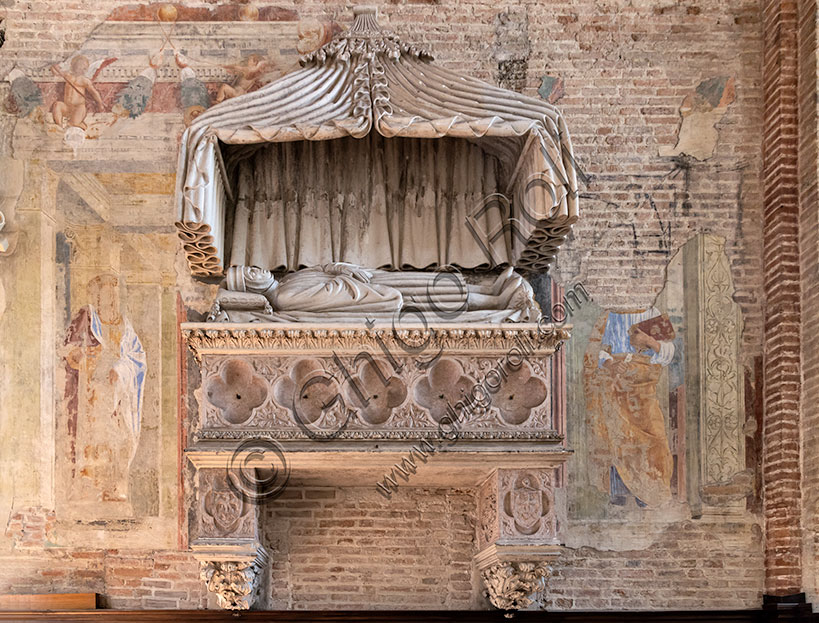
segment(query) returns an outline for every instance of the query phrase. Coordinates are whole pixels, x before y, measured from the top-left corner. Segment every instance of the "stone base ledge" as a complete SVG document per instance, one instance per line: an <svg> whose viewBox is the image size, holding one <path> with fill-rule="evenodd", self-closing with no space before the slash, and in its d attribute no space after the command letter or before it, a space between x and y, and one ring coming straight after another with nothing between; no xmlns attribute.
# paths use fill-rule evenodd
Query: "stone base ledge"
<svg viewBox="0 0 819 623"><path fill-rule="evenodd" d="M488 567L502 562L506 563L539 561L546 562L553 562L564 552L564 546L555 544L521 544L505 545L496 543L485 548L473 557L477 570L482 570Z"/></svg>
<svg viewBox="0 0 819 623"><path fill-rule="evenodd" d="M564 464L572 453L558 446L553 450L520 451L516 446L513 450L499 449L496 441L491 448L475 449L456 444L454 448L427 454L425 461L412 448L418 444L403 444L396 448L363 448L357 443L353 449L321 449L318 441L301 445L279 444L280 452L265 452L262 446L238 452L238 446L222 445L215 448L194 447L186 450L186 455L196 469L222 469L285 468L289 475L289 485L336 486L364 486L373 487L399 464L409 469L405 460L408 456L417 467L407 480L397 479L399 486L479 486L495 469L554 468Z"/></svg>

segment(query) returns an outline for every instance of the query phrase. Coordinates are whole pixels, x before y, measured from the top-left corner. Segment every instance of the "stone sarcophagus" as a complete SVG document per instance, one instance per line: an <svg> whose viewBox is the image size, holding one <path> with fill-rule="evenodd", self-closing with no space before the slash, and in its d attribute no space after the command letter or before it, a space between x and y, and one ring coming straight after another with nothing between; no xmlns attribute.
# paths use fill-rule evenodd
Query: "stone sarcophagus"
<svg viewBox="0 0 819 623"><path fill-rule="evenodd" d="M414 441L422 439L456 437L463 441L502 440L529 442L556 442L560 440L553 413L551 355L568 335L568 330L547 325L517 324L502 328L485 325L423 326L397 331L387 328L311 327L292 325L263 329L251 324L239 325L188 324L183 327L184 337L200 362L202 384L194 393L198 407L195 441L238 440L263 436L283 441L311 440Z"/></svg>
<svg viewBox="0 0 819 623"><path fill-rule="evenodd" d="M434 66L430 54L379 29L373 8L361 7L351 28L302 61L302 68L254 92L225 101L197 118L183 136L177 179L178 229L193 276L221 282L206 322L182 324L181 333L188 348L187 455L193 467L189 545L202 562L202 576L222 607L237 609L263 604L265 570L270 561L260 541L258 504L299 480L343 486L377 482L386 469L410 457L413 485L448 484L475 488L480 521L476 561L493 604L504 609L526 608L545 585L549 560L558 554L563 464L569 451L563 445L565 390L562 358L553 356L570 332L544 318L526 272L545 271L577 217L577 189L570 140L562 117L551 105ZM382 481L379 492L387 498L395 492Z"/></svg>

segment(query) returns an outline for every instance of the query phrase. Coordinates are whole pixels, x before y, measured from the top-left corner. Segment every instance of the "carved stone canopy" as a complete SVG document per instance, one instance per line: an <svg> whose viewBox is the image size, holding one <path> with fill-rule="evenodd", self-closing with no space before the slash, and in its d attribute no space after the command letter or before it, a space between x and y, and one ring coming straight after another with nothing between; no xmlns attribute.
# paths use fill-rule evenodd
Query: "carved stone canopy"
<svg viewBox="0 0 819 623"><path fill-rule="evenodd" d="M577 217L577 183L570 139L563 117L552 105L434 65L431 54L379 29L373 8L356 8L353 26L317 51L301 58L301 68L255 91L223 102L198 117L183 135L177 178L177 225L193 275L216 278L230 265L252 265L271 270L288 270L335 261L400 270L410 266L421 270L449 264L478 269L507 265L530 270L545 270Z"/></svg>

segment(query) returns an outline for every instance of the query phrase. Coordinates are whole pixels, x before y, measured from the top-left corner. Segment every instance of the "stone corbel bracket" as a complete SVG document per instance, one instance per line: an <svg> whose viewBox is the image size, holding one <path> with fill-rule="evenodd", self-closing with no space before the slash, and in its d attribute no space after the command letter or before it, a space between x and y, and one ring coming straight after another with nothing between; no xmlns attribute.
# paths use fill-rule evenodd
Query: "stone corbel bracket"
<svg viewBox="0 0 819 623"><path fill-rule="evenodd" d="M235 610L249 609L258 602L269 558L267 553L260 543L258 521L259 509L251 496L243 495L232 488L227 471L220 469L197 470L194 509L191 526L191 549L193 556L201 563L200 576L209 591L215 595L219 606L224 609Z"/></svg>
<svg viewBox="0 0 819 623"><path fill-rule="evenodd" d="M269 558L267 552L260 546L254 546L244 549L239 546L213 547L194 546L192 548L194 556L200 563L200 577L205 583L208 590L216 596L218 605L223 609L234 610L247 610L259 602Z"/></svg>
<svg viewBox="0 0 819 623"><path fill-rule="evenodd" d="M546 582L552 571L550 563L557 559L561 552L561 547L552 545L510 546L492 545L475 556L475 563L483 581L489 601L497 608L506 611L515 611L525 609L533 605L539 595L546 591Z"/></svg>
<svg viewBox="0 0 819 623"><path fill-rule="evenodd" d="M512 469L496 469L477 490L478 515L476 540L480 551L475 557L475 565L481 576L491 603L500 610L511 611L529 608L546 589L546 581L551 573L550 563L560 556L562 549L558 540L559 518L564 515L562 505L556 500L555 489L559 487L562 471L559 466Z"/></svg>

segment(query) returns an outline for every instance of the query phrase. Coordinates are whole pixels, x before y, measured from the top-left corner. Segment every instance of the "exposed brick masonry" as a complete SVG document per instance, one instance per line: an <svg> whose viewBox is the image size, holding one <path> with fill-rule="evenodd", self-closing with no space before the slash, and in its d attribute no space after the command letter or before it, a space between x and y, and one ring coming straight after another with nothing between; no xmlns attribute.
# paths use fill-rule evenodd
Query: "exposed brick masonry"
<svg viewBox="0 0 819 623"><path fill-rule="evenodd" d="M400 488L388 502L371 488L305 488L293 486L263 510L264 541L272 556L269 607L276 609L376 608L445 609L489 608L473 574L471 560L474 553L474 490ZM569 550L556 565L545 605L549 609L735 609L756 607L760 604L763 568L760 527L752 523L687 521L669 525L647 549L605 552L589 547ZM203 583L198 579L199 565L187 552L90 550L53 547L27 557L0 557L0 591L15 593L82 591L102 593L104 606L116 608L202 608L209 602Z"/></svg>
<svg viewBox="0 0 819 623"><path fill-rule="evenodd" d="M818 121L817 112L817 0L799 0L799 142L800 262L802 325L802 393L801 397L802 419L803 565L805 572L804 587L811 601L816 602L817 588L817 505L819 501L819 332L817 328L819 324L819 196L817 192L817 175L819 164L817 148Z"/></svg>
<svg viewBox="0 0 819 623"><path fill-rule="evenodd" d="M764 378L765 388L762 468L765 530L766 592L773 595L793 594L801 590L799 406L800 402L800 364L799 235L798 228L799 209L797 173L797 3L792 0L772 0L764 3L763 25L764 37L764 97L765 105L763 162L765 331L764 336Z"/></svg>

